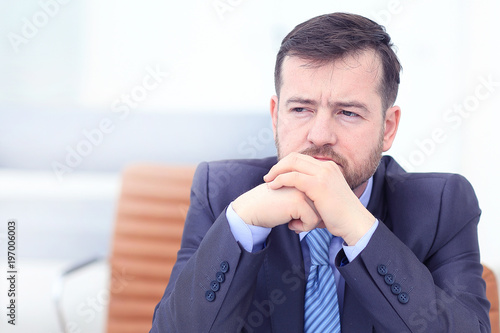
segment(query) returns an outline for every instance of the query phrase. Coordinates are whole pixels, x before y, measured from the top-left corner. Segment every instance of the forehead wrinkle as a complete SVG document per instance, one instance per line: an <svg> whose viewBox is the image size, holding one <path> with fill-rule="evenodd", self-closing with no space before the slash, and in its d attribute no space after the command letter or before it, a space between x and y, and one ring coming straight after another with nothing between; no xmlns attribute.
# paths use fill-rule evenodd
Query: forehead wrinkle
<svg viewBox="0 0 500 333"><path fill-rule="evenodd" d="M366 83L374 83L369 85L369 90L377 95L382 99L380 92L382 76L381 70L383 70L379 55L373 50L370 49L350 54L333 61L319 62L312 60L299 57L288 57L283 64L294 59L304 60L297 68L303 69L302 74L309 72L309 80L311 81L288 100L300 98L305 104L314 105L322 104L330 108L333 106L332 101L338 100L341 106L346 105L351 105L356 107L363 103L356 98L357 93L366 88ZM361 82L354 84L352 91L355 95L350 98L343 99L342 96L334 96L338 93L343 91L342 87L346 85L340 81L344 78L340 71L357 71L364 76L365 83L360 86ZM324 78L320 84L326 86L328 89L320 89L315 96L309 96L308 85L317 85L319 82L316 76ZM286 75L284 70L282 75ZM291 103L287 100L286 104ZM288 79L292 79L293 76Z"/></svg>

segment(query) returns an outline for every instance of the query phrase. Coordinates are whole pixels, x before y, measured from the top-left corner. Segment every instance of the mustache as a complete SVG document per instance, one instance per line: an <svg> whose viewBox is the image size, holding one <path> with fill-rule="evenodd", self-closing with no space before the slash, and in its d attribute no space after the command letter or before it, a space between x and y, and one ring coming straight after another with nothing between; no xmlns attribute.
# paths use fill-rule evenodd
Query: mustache
<svg viewBox="0 0 500 333"><path fill-rule="evenodd" d="M325 146L311 146L299 152L303 154L311 156L321 156L326 157L332 160L336 163L344 167L346 167L348 163L346 159L341 155L334 151L332 147L327 145L323 145Z"/></svg>

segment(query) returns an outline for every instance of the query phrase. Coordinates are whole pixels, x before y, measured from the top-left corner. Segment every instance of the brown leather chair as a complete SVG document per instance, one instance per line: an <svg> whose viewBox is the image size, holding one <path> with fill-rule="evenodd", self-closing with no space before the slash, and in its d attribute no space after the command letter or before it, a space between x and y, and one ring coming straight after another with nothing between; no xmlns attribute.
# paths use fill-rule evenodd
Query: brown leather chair
<svg viewBox="0 0 500 333"><path fill-rule="evenodd" d="M128 166L123 172L122 187L117 210L110 262L112 275L110 289L107 329L108 333L125 333L148 332L151 326L154 307L160 301L170 276L180 244L185 217L189 206L190 188L195 169L193 166L181 167L145 164Z"/></svg>
<svg viewBox="0 0 500 333"><path fill-rule="evenodd" d="M496 278L493 272L487 266L483 265L483 278L486 283L486 291L487 297L491 304L490 312L491 332L494 333L500 333L499 312L499 298L497 282Z"/></svg>

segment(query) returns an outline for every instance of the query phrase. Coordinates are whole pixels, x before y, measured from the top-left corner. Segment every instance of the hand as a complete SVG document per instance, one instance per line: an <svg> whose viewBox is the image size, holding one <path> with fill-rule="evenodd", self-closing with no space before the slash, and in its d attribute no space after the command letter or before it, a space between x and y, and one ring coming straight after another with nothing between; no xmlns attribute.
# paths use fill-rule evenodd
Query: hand
<svg viewBox="0 0 500 333"><path fill-rule="evenodd" d="M287 223L297 223L304 226L310 230L318 226L321 221L319 216L315 209L313 204L309 198L302 192L292 187L286 187L274 190L270 188L268 184L264 183L243 194L232 203L233 210L248 224L270 228Z"/></svg>
<svg viewBox="0 0 500 333"><path fill-rule="evenodd" d="M296 189L303 193L312 201L314 206L325 226L332 234L343 238L348 245L355 245L360 238L370 229L376 219L362 204L348 185L338 165L331 161L321 161L307 155L296 153L291 153L275 164L263 179L269 184L269 188L273 190L288 188ZM311 224L300 225L300 221L295 221L289 225L294 230L311 230Z"/></svg>

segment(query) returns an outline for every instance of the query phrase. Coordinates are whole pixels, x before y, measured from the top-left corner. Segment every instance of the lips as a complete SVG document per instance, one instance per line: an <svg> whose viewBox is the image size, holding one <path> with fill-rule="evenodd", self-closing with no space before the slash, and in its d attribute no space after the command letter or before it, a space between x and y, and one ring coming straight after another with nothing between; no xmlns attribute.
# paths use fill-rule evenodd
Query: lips
<svg viewBox="0 0 500 333"><path fill-rule="evenodd" d="M333 159L329 158L330 157L318 156L313 156L315 159L323 161L333 161Z"/></svg>
<svg viewBox="0 0 500 333"><path fill-rule="evenodd" d="M327 145L321 147L315 146L311 146L299 152L310 156L320 161L332 161L336 163L341 168L348 165L347 160L339 154L335 152L331 146Z"/></svg>
<svg viewBox="0 0 500 333"><path fill-rule="evenodd" d="M317 156L311 156L318 160L323 161L332 161L338 165L340 167L341 167L343 166L336 161L330 157L322 156L315 155Z"/></svg>

